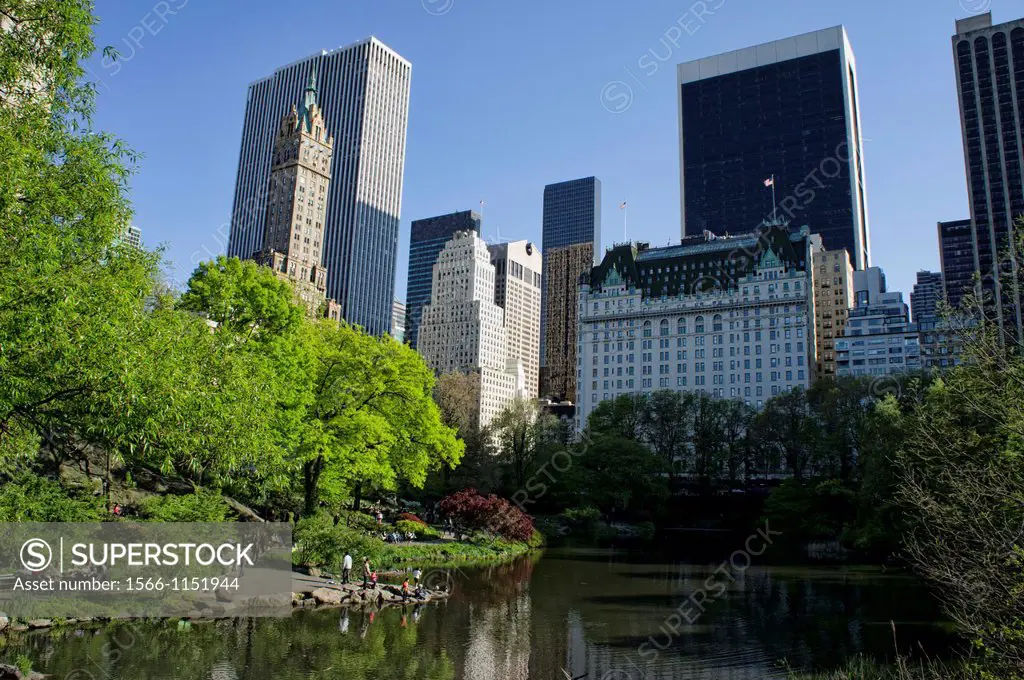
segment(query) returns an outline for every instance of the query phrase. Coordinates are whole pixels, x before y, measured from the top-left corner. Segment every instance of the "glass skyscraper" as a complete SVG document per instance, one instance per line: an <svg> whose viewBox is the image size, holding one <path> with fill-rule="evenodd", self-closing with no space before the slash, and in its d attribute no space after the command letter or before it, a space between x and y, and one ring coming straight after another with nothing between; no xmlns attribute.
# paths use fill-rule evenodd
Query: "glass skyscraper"
<svg viewBox="0 0 1024 680"><path fill-rule="evenodd" d="M406 300L406 315L405 338L412 348L417 348L419 327L422 319L423 306L430 302L432 287L432 272L439 255L448 241L453 237L456 232L471 230L481 234L481 216L473 211L465 211L413 221L411 227L411 231Z"/></svg>
<svg viewBox="0 0 1024 680"><path fill-rule="evenodd" d="M273 75L249 84L227 254L248 260L262 247L274 141L282 119L315 70L318 87L318 102L335 138L324 236L323 263L327 270L327 296L339 302L342 318L376 336L390 333L404 167L411 70L410 63L374 37L352 45L318 53L277 69Z"/></svg>
<svg viewBox="0 0 1024 680"><path fill-rule="evenodd" d="M993 26L991 12L956 22L956 34L952 38L961 116L970 208L975 271L980 272L983 292L1000 302L992 310L1000 329L1018 342L1024 342L1024 327L1021 315L1020 264L1015 256L1009 256L1015 233L1014 221L1024 214L1024 185L1022 181L1024 154L1021 122L1024 118L1024 19ZM1001 281L1000 273L1013 275Z"/></svg>
<svg viewBox="0 0 1024 680"><path fill-rule="evenodd" d="M779 216L821 235L827 250L848 249L855 270L870 266L868 226L855 58L844 27L840 26L685 63L678 65L682 236L697 235L706 230L717 235L755 230L772 212L772 191L764 182L774 177Z"/></svg>

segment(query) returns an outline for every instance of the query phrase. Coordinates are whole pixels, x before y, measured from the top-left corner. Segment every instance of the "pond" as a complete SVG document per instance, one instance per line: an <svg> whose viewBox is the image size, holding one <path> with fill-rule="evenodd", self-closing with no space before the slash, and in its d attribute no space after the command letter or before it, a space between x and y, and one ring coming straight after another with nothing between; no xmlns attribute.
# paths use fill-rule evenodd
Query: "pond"
<svg viewBox="0 0 1024 680"><path fill-rule="evenodd" d="M307 680L335 678L350 680L564 680L563 668L574 678L590 680L657 680L673 678L755 678L787 676L787 670L827 669L860 652L879 659L892 658L896 650L939 656L947 653L952 639L940 621L936 604L919 583L903 572L879 567L722 565L722 559L702 563L605 550L552 550L539 557L488 568L428 572L424 577L434 585L447 580L454 594L447 603L381 611L301 610L288 619L251 619L182 625L175 621L126 623L98 630L72 628L27 634L11 640L1 654L9 660L22 653L32 659L35 669L61 680Z"/></svg>

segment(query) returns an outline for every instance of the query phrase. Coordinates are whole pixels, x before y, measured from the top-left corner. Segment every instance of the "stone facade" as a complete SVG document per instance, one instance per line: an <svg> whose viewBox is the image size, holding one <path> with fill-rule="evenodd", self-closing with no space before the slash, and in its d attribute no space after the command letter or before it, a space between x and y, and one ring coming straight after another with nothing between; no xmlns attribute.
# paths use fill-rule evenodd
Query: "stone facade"
<svg viewBox="0 0 1024 680"><path fill-rule="evenodd" d="M795 233L782 223L764 224L760 232L727 237L702 236L684 239L680 245L652 249L643 244L622 244L611 249L580 286L577 374L578 389L577 430L581 430L591 412L601 402L623 394L648 393L658 390L696 391L721 398L737 399L760 408L771 396L810 385L815 344L812 255L821 248L821 239L805 228Z"/></svg>
<svg viewBox="0 0 1024 680"><path fill-rule="evenodd" d="M322 315L336 320L340 319L340 309L336 302L326 298L327 270L323 265L327 198L331 175L334 138L328 134L322 113L316 101L315 75L310 78L300 108L293 107L283 118L275 141L267 203L263 248L252 256L256 261L273 269L278 276L293 283L297 294L310 316Z"/></svg>
<svg viewBox="0 0 1024 680"><path fill-rule="evenodd" d="M544 254L544 267L547 277L544 283L547 296L547 303L544 330L545 336L544 361L546 377L541 389L543 395L555 397L561 400L576 401L576 368L578 320L578 288L580 277L589 272L593 265L593 243L583 243L547 250Z"/></svg>

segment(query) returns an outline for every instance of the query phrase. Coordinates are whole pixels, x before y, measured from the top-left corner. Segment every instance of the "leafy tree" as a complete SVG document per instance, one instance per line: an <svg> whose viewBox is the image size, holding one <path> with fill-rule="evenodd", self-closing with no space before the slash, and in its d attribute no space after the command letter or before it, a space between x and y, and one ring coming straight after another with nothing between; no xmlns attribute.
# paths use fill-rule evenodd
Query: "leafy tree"
<svg viewBox="0 0 1024 680"><path fill-rule="evenodd" d="M340 499L350 490L355 494L357 510L364 485L374 484L386 489L395 489L399 477L418 489L422 487L429 469L446 464L453 467L462 457L464 449L453 430L442 423L439 409L433 400L434 377L418 353L388 337L374 338L351 326L325 321L311 326L310 336L306 341L312 352L313 399L297 451L306 513L314 512L324 491L333 499Z"/></svg>
<svg viewBox="0 0 1024 680"><path fill-rule="evenodd" d="M614 399L601 402L592 412L589 416L587 426L594 437L605 435L621 437L626 439L639 440L642 436L642 422L643 414L646 409L647 395L639 394L623 394Z"/></svg>
<svg viewBox="0 0 1024 680"><path fill-rule="evenodd" d="M654 513L669 496L667 462L642 444L631 440L612 437L602 437L595 440L574 460L572 465L558 481L558 492L570 507L595 507L607 516L641 518Z"/></svg>
<svg viewBox="0 0 1024 680"><path fill-rule="evenodd" d="M640 403L640 425L643 441L651 446L652 450L665 461L670 480L674 477L678 461L684 456L691 440L694 424L695 395L667 390L660 390L650 395L649 399Z"/></svg>
<svg viewBox="0 0 1024 680"><path fill-rule="evenodd" d="M219 256L214 261L201 263L190 278L187 291L182 295L179 304L180 308L200 313L231 334L236 341L243 341L263 335L276 336L296 331L304 318L304 311L296 302L295 292L290 283L277 277L273 271L254 262Z"/></svg>

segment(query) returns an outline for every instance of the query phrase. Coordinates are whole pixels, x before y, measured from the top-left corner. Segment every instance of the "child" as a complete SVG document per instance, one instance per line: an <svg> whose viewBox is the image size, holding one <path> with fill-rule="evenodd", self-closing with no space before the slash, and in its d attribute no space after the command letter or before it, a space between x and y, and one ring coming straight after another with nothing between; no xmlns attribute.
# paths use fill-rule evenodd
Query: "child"
<svg viewBox="0 0 1024 680"><path fill-rule="evenodd" d="M403 582L401 588L402 595L403 601L407 601L410 595L410 586L408 577L406 577Z"/></svg>
<svg viewBox="0 0 1024 680"><path fill-rule="evenodd" d="M378 580L378 576L376 570L372 570L370 577L371 585L370 584L371 589L376 589Z"/></svg>

